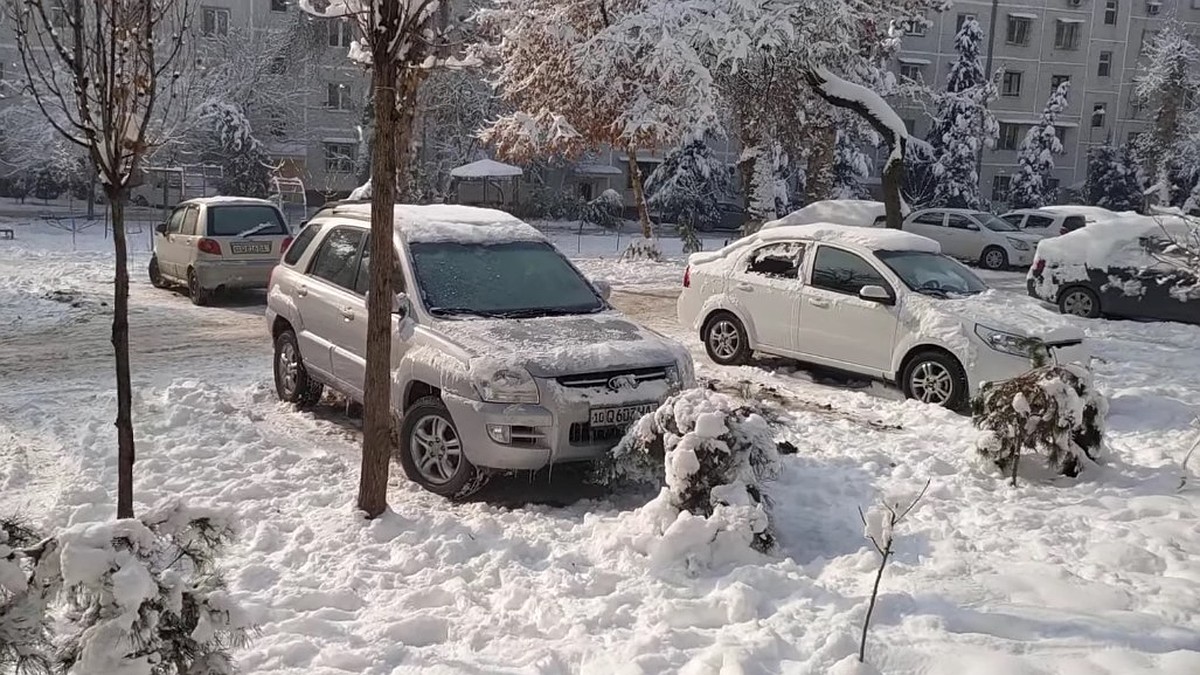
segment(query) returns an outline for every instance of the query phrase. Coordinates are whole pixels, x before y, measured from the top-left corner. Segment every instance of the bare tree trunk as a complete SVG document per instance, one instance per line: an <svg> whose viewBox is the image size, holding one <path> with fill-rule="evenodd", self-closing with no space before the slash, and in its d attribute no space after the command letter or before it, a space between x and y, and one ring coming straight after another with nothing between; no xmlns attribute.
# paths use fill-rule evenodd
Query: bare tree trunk
<svg viewBox="0 0 1200 675"><path fill-rule="evenodd" d="M628 166L634 197L638 212L643 238L651 239L653 235L652 226L643 187L643 183L640 168L637 162L636 149L630 145L627 149Z"/></svg>
<svg viewBox="0 0 1200 675"><path fill-rule="evenodd" d="M394 220L398 159L396 150L397 118L397 97L394 88L397 82L397 65L392 59L376 59L373 68L375 119L372 156L372 196L370 254L366 357L364 392L364 426L360 478L357 507L370 518L379 517L387 508L387 486L392 450L393 417L391 404L392 272L394 264ZM383 12L398 11L385 5Z"/></svg>
<svg viewBox="0 0 1200 675"><path fill-rule="evenodd" d="M836 137L836 127L831 124L824 126L818 127L813 130L813 138L807 165L806 199L808 203L829 199L833 188Z"/></svg>
<svg viewBox="0 0 1200 675"><path fill-rule="evenodd" d="M113 228L115 276L112 330L111 340L114 350L116 369L118 411L115 424L118 437L118 488L117 515L119 519L133 518L133 470L135 459L135 447L131 409L131 380L129 354L128 304L129 286L126 234L124 222L124 195L115 190L108 192Z"/></svg>
<svg viewBox="0 0 1200 675"><path fill-rule="evenodd" d="M905 168L903 159L896 161L890 161L885 165L882 182L887 228L902 230L903 218L903 212L902 187L904 182Z"/></svg>

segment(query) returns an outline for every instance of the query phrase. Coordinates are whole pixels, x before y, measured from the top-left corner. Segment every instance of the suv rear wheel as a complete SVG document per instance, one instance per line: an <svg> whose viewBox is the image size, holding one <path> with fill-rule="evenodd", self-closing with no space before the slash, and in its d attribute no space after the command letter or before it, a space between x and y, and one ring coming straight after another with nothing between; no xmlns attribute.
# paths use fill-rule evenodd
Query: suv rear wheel
<svg viewBox="0 0 1200 675"><path fill-rule="evenodd" d="M909 398L941 406L957 412L965 411L969 402L968 381L965 372L958 360L948 354L937 351L924 351L912 358L902 374L901 385L904 394Z"/></svg>
<svg viewBox="0 0 1200 675"><path fill-rule="evenodd" d="M487 481L488 474L475 467L466 457L461 438L447 408L439 397L427 397L418 400L404 413L399 436L399 460L408 478L430 492L452 499L463 499L477 492Z"/></svg>
<svg viewBox="0 0 1200 675"><path fill-rule="evenodd" d="M320 401L323 391L323 385L311 378L304 367L295 333L290 328L281 332L275 339L274 378L278 397L283 401L294 404L301 408L311 407Z"/></svg>

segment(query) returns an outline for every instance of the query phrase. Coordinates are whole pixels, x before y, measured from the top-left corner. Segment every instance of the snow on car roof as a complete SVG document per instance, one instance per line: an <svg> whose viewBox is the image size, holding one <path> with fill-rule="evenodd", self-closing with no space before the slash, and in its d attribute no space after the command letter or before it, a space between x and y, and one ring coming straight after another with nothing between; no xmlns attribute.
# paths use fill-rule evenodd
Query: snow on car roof
<svg viewBox="0 0 1200 675"><path fill-rule="evenodd" d="M1200 221L1170 215L1146 216L1133 213L1114 213L1112 219L1094 223L1061 236L1042 240L1038 245L1037 257L1059 265L1085 265L1092 268L1102 269L1112 266L1153 266L1157 261L1143 247L1139 240L1144 237L1158 235L1175 239L1188 236L1192 232L1200 229Z"/></svg>
<svg viewBox="0 0 1200 675"><path fill-rule="evenodd" d="M409 242L453 242L493 244L517 241L546 241L545 236L538 230L509 214L498 210L458 205L395 205L396 230ZM371 203L341 205L334 210L335 215L352 215L369 219L371 212Z"/></svg>
<svg viewBox="0 0 1200 675"><path fill-rule="evenodd" d="M821 223L871 227L875 225L876 220L886 215L885 205L881 202L865 200L825 200L812 203L780 219L762 225L763 230L776 228L781 226L802 225Z"/></svg>
<svg viewBox="0 0 1200 675"><path fill-rule="evenodd" d="M898 251L919 251L937 254L941 253L940 244L934 240L904 231L881 228L849 226L829 223L816 223L803 225L782 225L763 230L739 240L720 250L710 253L699 253L691 255L689 262L697 265L725 258L745 248L762 243L800 239L859 246L875 251L883 250Z"/></svg>
<svg viewBox="0 0 1200 675"><path fill-rule="evenodd" d="M183 201L181 204L213 205L232 204L248 204L274 206L276 205L268 200L258 198L237 196L213 196L196 198Z"/></svg>
<svg viewBox="0 0 1200 675"><path fill-rule="evenodd" d="M1061 215L1076 215L1083 216L1090 222L1104 222L1117 217L1128 216L1137 216L1132 212L1115 212L1102 207L1075 205L1057 205L1028 210L1032 212L1041 211Z"/></svg>

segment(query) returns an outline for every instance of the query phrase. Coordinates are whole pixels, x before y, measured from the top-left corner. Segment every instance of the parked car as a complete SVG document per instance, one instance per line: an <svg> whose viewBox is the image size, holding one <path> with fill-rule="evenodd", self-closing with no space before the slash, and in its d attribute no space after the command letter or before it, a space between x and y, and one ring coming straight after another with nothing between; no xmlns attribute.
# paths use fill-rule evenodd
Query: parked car
<svg viewBox="0 0 1200 675"><path fill-rule="evenodd" d="M607 453L630 424L656 408L670 392L694 384L692 361L683 345L632 323L608 304L606 284L589 282L546 238L530 226L500 211L458 206L397 206L396 267L392 401L399 423L397 456L409 478L432 492L449 497L464 497L480 487L490 470L533 470L560 463L593 460ZM272 275L266 318L275 344L274 375L279 399L301 405L314 404L327 386L356 401L363 397L370 256L370 204L353 204L326 210L308 222Z"/></svg>
<svg viewBox="0 0 1200 675"><path fill-rule="evenodd" d="M938 242L946 255L978 265L989 270L1000 270L1012 267L1028 267L1032 260L1034 248L1042 236L1022 231L1009 223L989 213L960 209L927 209L912 213L904 221L902 230L927 237Z"/></svg>
<svg viewBox="0 0 1200 675"><path fill-rule="evenodd" d="M1031 296L1056 305L1062 313L1089 318L1105 316L1200 324L1200 287L1195 260L1178 246L1181 242L1193 248L1200 239L1200 221L1171 216L1152 217L1129 214L1106 222L1096 223L1063 236L1041 242L1027 277L1027 290Z"/></svg>
<svg viewBox="0 0 1200 675"><path fill-rule="evenodd" d="M792 225L803 225L821 223L868 227L886 227L886 209L884 203L875 201L846 199L848 200L827 200L815 202L789 214L781 219L764 224L763 229Z"/></svg>
<svg viewBox="0 0 1200 675"><path fill-rule="evenodd" d="M152 285L162 288L175 284L185 285L193 304L206 305L214 293L231 289L266 288L272 271L292 239L284 216L274 204L266 200L238 197L209 197L189 200L177 205L165 222L157 226L148 272Z"/></svg>
<svg viewBox="0 0 1200 675"><path fill-rule="evenodd" d="M1004 214L1000 218L1023 231L1046 237L1057 236L1083 227L1087 224L1086 215L1068 212L1057 212L1046 209L1021 209Z"/></svg>
<svg viewBox="0 0 1200 675"><path fill-rule="evenodd" d="M681 324L697 332L713 362L723 365L746 364L755 352L797 359L894 383L909 397L961 411L982 382L1008 379L1028 371L1037 353L1065 362L1088 362L1089 356L1082 332L1026 299L993 291L968 268L941 254L937 241L895 230L815 224L772 228L747 237L717 252L693 254L689 262L677 308Z"/></svg>

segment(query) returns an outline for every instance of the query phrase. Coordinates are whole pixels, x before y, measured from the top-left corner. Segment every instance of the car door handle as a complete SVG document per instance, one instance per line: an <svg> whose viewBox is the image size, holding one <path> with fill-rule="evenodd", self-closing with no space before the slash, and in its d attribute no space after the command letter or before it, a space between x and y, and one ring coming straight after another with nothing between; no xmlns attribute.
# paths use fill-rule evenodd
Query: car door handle
<svg viewBox="0 0 1200 675"><path fill-rule="evenodd" d="M754 286L749 283L740 283L736 285L736 289L741 291L748 292L754 292Z"/></svg>
<svg viewBox="0 0 1200 675"><path fill-rule="evenodd" d="M342 316L345 320L350 321L354 320L355 316L353 309L349 307L345 307L340 310Z"/></svg>
<svg viewBox="0 0 1200 675"><path fill-rule="evenodd" d="M830 302L826 300L811 298L808 299L809 303L814 306L820 308L826 308L830 307Z"/></svg>
<svg viewBox="0 0 1200 675"><path fill-rule="evenodd" d="M305 297L308 293L308 287L304 285L299 285L296 290L296 295L300 297Z"/></svg>

